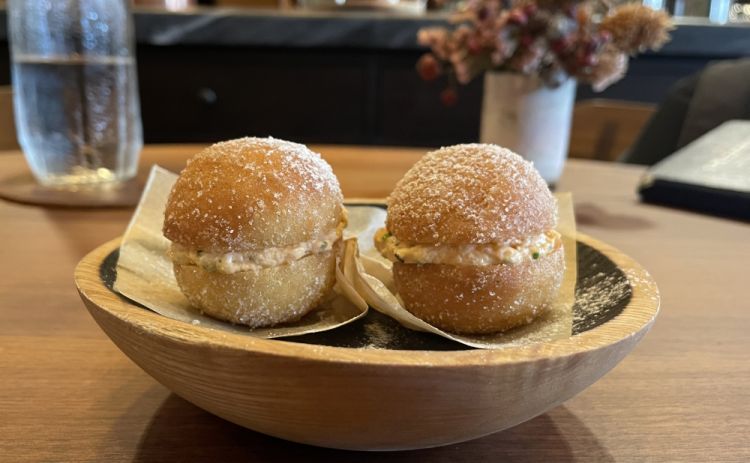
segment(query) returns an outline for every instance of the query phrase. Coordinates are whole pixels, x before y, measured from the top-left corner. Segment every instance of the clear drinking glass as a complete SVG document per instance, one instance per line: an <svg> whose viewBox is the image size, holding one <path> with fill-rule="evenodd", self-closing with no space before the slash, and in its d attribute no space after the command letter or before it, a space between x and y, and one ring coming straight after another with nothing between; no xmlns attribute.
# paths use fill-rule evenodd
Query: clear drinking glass
<svg viewBox="0 0 750 463"><path fill-rule="evenodd" d="M32 171L40 183L47 185L91 184L122 181L134 177L137 170L138 157L143 144L135 58L133 26L128 0L10 0L8 5L15 115L19 141Z"/></svg>

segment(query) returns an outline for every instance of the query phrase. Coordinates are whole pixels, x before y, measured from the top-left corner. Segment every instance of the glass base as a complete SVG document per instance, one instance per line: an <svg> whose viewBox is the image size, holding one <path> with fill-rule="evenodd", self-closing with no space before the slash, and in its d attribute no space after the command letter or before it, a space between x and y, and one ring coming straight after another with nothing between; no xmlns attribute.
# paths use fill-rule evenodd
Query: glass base
<svg viewBox="0 0 750 463"><path fill-rule="evenodd" d="M105 168L90 169L81 166L72 168L70 172L57 174L49 173L42 175L38 173L34 173L35 177L39 183L47 187L54 187L59 188L85 186L93 186L97 185L119 183L128 179L117 176L112 170Z"/></svg>

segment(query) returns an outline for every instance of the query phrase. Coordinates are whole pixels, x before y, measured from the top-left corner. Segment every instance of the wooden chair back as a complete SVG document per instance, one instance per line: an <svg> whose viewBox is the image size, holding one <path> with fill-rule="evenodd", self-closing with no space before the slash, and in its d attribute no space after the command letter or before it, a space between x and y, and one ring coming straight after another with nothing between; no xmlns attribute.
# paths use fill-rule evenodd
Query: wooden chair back
<svg viewBox="0 0 750 463"><path fill-rule="evenodd" d="M617 161L627 149L632 145L655 110L655 106L651 104L601 99L593 99L579 102L575 105L569 147L569 157L610 161Z"/></svg>

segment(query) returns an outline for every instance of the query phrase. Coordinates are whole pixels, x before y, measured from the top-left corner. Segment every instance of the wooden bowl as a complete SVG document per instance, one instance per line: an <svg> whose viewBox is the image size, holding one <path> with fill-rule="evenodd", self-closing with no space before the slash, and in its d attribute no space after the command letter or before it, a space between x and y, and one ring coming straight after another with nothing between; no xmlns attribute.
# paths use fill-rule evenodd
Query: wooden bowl
<svg viewBox="0 0 750 463"><path fill-rule="evenodd" d="M112 292L119 240L108 242L87 255L76 268L75 279L82 299L95 320L119 348L150 375L178 395L213 414L256 431L297 442L342 449L373 450L417 449L466 441L508 428L542 413L581 392L620 362L651 327L659 307L658 289L649 275L634 261L612 247L581 234L578 238L578 274L573 337L552 342L494 350L472 350L432 335L407 331L391 320L371 310L366 318L338 330L285 340L267 340L223 332L168 319Z"/></svg>

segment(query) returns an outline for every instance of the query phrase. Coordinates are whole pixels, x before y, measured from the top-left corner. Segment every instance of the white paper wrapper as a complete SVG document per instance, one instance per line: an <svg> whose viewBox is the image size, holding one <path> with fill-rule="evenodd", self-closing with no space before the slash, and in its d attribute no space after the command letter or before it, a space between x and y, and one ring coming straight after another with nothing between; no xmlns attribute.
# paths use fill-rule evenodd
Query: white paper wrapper
<svg viewBox="0 0 750 463"><path fill-rule="evenodd" d="M368 230L360 236L359 244L360 259L355 258L357 254L356 245L353 241L346 242L347 249L343 275L371 307L401 323L405 327L415 330L433 333L471 347L482 348L500 348L570 337L572 333L572 308L574 300L577 268L576 259L575 222L571 194L557 194L559 213L558 231L562 234L565 253L566 269L562 285L557 297L546 313L528 325L501 333L486 335L458 335L443 331L414 316L405 309L395 292L391 268L393 263L381 257L374 247L373 238L374 230ZM383 227L384 219L377 227ZM380 215L385 218L385 210Z"/></svg>
<svg viewBox="0 0 750 463"><path fill-rule="evenodd" d="M297 322L266 328L251 329L247 327L217 320L205 315L190 305L180 290L173 274L172 263L166 254L171 242L162 235L164 211L169 193L178 175L154 165L140 202L122 240L117 267L117 278L113 288L121 294L164 316L196 325L237 333L244 333L255 337L272 338L305 334L333 329L356 320L367 313L367 304L345 283L337 282L336 289L341 294L346 294L349 298L338 295ZM368 228L368 224L353 223L353 227ZM362 214L354 214L356 218L363 219ZM346 261L342 254L341 263Z"/></svg>

